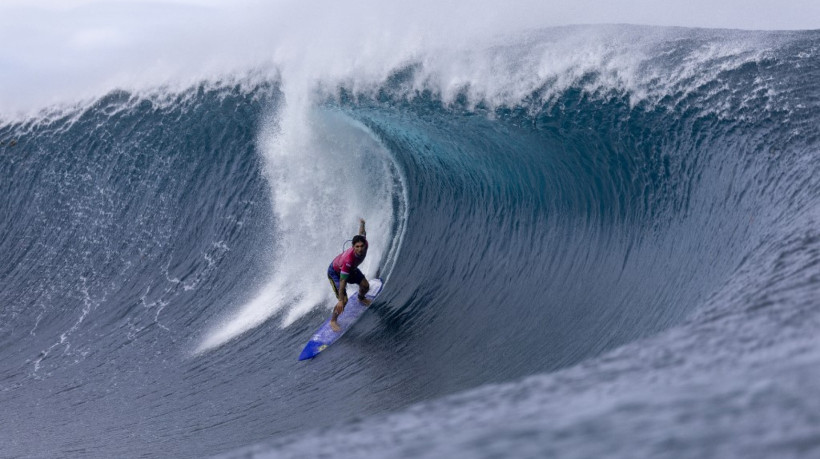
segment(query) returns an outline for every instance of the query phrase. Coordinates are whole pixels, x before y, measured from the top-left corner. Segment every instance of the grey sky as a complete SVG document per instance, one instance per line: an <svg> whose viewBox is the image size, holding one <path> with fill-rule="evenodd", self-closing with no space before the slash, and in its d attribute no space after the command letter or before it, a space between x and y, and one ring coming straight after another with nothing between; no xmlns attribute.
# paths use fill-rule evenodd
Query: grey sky
<svg viewBox="0 0 820 459"><path fill-rule="evenodd" d="M417 0L399 3L380 0L316 0L308 2L301 0L246 0L222 2L211 0L144 1L104 0L4 0L0 5L0 112L16 111L99 94L116 87L142 87L174 82L180 83L261 63L295 62L313 54L315 60L328 59L328 65L341 67L366 55L380 57L437 44L529 28L573 24L622 23L719 28L768 29L820 29L820 0L708 0L553 1L549 0L490 1Z"/></svg>

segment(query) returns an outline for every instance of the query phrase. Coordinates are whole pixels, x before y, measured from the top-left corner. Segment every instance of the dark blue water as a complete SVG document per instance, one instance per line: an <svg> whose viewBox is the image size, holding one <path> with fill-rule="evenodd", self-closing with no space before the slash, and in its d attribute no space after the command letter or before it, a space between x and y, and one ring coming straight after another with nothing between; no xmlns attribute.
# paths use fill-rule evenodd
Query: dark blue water
<svg viewBox="0 0 820 459"><path fill-rule="evenodd" d="M214 455L261 457L661 457L813 457L820 453L820 342L817 331L820 321L820 36L815 32L740 32L618 27L605 29L629 57L637 84L607 65L545 78L536 89L500 104L466 86L453 98L436 90L422 61L399 68L373 91L342 83L316 99L305 119L295 115L279 80L239 84L205 83L177 94L114 92L80 108L58 109L0 125L0 404L1 457L200 457ZM322 269L355 230L356 216L367 217L372 245L367 274L385 277L385 288L370 312L344 338L313 361L298 362L295 357L333 307ZM504 56L549 48L557 34L580 32L574 29L533 34L498 47Z"/></svg>

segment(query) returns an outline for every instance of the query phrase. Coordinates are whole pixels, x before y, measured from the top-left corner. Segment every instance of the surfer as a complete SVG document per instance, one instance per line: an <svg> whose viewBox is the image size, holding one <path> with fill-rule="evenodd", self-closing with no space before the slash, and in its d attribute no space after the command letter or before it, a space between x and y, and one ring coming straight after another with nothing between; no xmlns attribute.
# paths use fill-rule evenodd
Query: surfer
<svg viewBox="0 0 820 459"><path fill-rule="evenodd" d="M367 307L372 302L364 297L370 287L367 280L358 267L364 260L367 254L368 244L366 239L365 220L360 217L359 233L352 240L352 247L344 251L333 260L328 268L328 277L338 301L333 311L330 323L331 328L336 332L340 331L340 327L337 321L339 315L343 312L348 300L346 292L347 284L359 284L358 300Z"/></svg>

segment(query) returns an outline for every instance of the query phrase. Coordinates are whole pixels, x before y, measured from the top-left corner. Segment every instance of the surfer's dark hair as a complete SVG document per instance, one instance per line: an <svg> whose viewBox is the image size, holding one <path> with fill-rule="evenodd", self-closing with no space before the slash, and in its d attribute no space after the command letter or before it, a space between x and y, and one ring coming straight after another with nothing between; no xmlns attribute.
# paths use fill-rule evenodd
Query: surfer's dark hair
<svg viewBox="0 0 820 459"><path fill-rule="evenodd" d="M354 245L359 242L366 243L367 242L365 236L359 235L357 235L353 237L352 241L352 245Z"/></svg>

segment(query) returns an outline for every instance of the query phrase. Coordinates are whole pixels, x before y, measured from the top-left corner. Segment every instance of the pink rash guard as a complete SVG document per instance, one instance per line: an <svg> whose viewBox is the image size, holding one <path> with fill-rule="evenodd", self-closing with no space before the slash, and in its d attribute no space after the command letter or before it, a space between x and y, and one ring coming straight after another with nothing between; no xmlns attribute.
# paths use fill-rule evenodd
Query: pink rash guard
<svg viewBox="0 0 820 459"><path fill-rule="evenodd" d="M332 267L335 272L339 273L341 279L344 279L364 261L366 254L360 258L356 257L353 247L351 247L336 257L332 263ZM365 240L365 249L368 249L368 244Z"/></svg>

